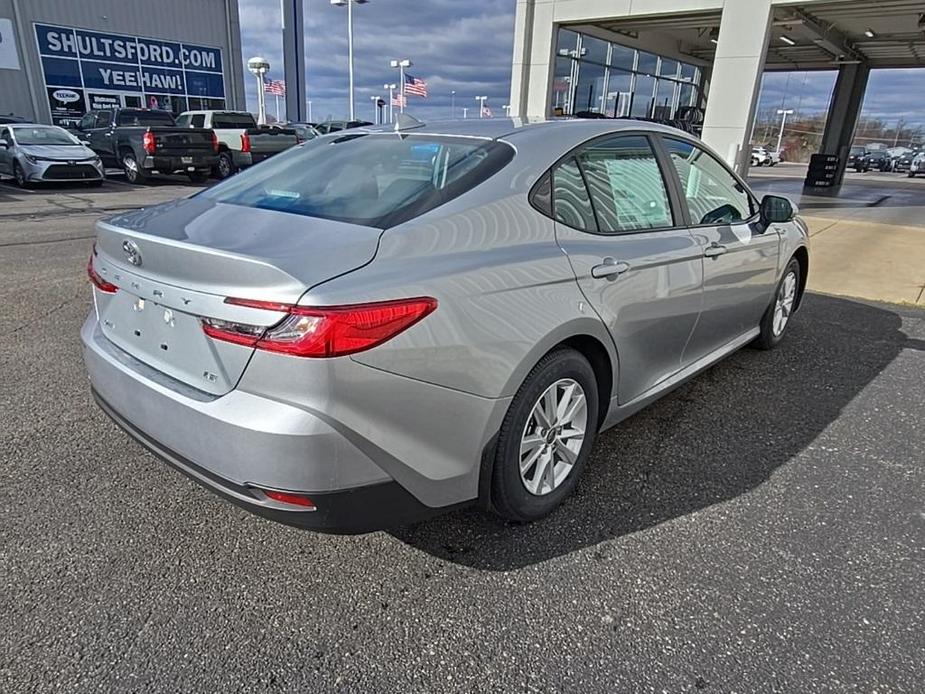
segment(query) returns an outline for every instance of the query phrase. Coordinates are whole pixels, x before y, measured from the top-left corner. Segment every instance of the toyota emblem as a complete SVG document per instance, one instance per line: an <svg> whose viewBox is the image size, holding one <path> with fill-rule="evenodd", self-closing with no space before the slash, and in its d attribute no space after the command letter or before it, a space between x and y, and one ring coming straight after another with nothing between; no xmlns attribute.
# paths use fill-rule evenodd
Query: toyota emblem
<svg viewBox="0 0 925 694"><path fill-rule="evenodd" d="M122 244L122 248L126 255L128 262L137 267L142 265L142 258L138 246L134 241L126 239Z"/></svg>

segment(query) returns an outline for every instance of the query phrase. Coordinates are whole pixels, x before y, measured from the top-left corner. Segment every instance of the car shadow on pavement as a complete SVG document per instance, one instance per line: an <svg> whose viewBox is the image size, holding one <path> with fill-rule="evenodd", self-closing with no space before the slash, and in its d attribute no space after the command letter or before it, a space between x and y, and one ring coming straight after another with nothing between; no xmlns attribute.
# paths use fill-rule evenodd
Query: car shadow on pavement
<svg viewBox="0 0 925 694"><path fill-rule="evenodd" d="M498 571L516 569L592 546L609 539L631 534L745 494L762 484L779 468L809 446L840 415L841 411L905 349L925 350L925 341L908 338L901 330L901 317L886 307L817 294L807 296L784 342L769 353L745 348L631 418L599 436L579 488L554 514L530 525L508 523L472 508L390 532L399 540L439 558L475 568Z"/></svg>

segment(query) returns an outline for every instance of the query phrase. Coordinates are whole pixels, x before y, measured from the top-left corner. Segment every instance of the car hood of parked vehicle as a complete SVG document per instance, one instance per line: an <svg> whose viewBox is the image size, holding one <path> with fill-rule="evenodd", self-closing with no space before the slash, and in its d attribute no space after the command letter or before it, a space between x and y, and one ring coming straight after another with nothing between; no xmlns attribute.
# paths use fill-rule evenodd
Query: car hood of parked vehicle
<svg viewBox="0 0 925 694"><path fill-rule="evenodd" d="M54 144L56 145L18 145L20 151L33 157L65 161L92 159L97 156L92 150L81 144L65 145Z"/></svg>
<svg viewBox="0 0 925 694"><path fill-rule="evenodd" d="M311 287L365 265L374 258L382 231L376 228L276 211L216 202L200 195L123 214L97 223L97 246L111 262L127 271L172 285L222 295L283 302L294 303ZM136 248L139 257L132 259L125 250L127 246Z"/></svg>

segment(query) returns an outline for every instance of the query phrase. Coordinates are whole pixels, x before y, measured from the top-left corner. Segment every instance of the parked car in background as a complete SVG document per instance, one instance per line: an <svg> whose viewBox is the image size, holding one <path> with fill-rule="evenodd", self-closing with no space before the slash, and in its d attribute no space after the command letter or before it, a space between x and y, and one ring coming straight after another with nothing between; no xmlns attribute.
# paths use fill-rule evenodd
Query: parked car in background
<svg viewBox="0 0 925 694"><path fill-rule="evenodd" d="M392 127L372 128L316 146L296 147L191 197L100 221L88 268L94 300L81 334L91 386L97 402L127 433L208 488L258 514L303 527L351 533L378 529L476 502L508 519L531 522L551 512L576 488L597 435L749 343L768 350L783 339L801 302L809 265L808 230L787 199L768 195L760 201L720 157L683 131L635 120L574 120L527 124L501 118L416 126L396 134Z"/></svg>
<svg viewBox="0 0 925 694"><path fill-rule="evenodd" d="M299 143L296 132L290 128L259 127L252 114L246 111L200 110L183 112L177 119L177 126L196 129L211 129L215 134L218 141L218 156L213 172L215 176L221 179L227 178L239 170L260 162Z"/></svg>
<svg viewBox="0 0 925 694"><path fill-rule="evenodd" d="M901 154L893 160L893 170L899 172L907 172L910 170L913 159L918 155L925 152L925 148L913 148Z"/></svg>
<svg viewBox="0 0 925 694"><path fill-rule="evenodd" d="M129 183L143 183L153 174L186 174L192 182L201 183L206 181L217 159L217 141L212 130L193 130L177 127L172 115L169 111L132 108L121 108L87 112L76 127L80 135L101 158L104 165L122 167Z"/></svg>
<svg viewBox="0 0 925 694"><path fill-rule="evenodd" d="M21 123L28 122L27 119L23 118L10 114L4 116L0 115L0 125L5 124Z"/></svg>
<svg viewBox="0 0 925 694"><path fill-rule="evenodd" d="M319 136L320 134L313 124L305 123L288 123L280 125L274 126L288 128L295 130L299 143L305 142Z"/></svg>
<svg viewBox="0 0 925 694"><path fill-rule="evenodd" d="M850 149L846 166L852 168L857 168L857 161L867 155L867 151L866 147L854 145Z"/></svg>
<svg viewBox="0 0 925 694"><path fill-rule="evenodd" d="M66 130L57 126L15 123L0 126L0 174L11 175L19 187L27 187L35 183L66 182L83 182L98 186L104 179L104 168L99 156Z"/></svg>
<svg viewBox="0 0 925 694"><path fill-rule="evenodd" d="M920 150L911 160L909 169L907 174L910 178L920 174L925 175L925 150Z"/></svg>
<svg viewBox="0 0 925 694"><path fill-rule="evenodd" d="M326 134L352 128L364 127L374 125L370 122L361 120L348 121L336 120L319 123L315 127L319 134Z"/></svg>
<svg viewBox="0 0 925 694"><path fill-rule="evenodd" d="M885 150L868 151L862 156L855 157L854 166L855 170L859 172L867 172L873 169L883 172L891 170L892 165L892 161Z"/></svg>
<svg viewBox="0 0 925 694"><path fill-rule="evenodd" d="M781 162L780 153L760 145L752 148L751 158L753 166L768 166L772 167Z"/></svg>

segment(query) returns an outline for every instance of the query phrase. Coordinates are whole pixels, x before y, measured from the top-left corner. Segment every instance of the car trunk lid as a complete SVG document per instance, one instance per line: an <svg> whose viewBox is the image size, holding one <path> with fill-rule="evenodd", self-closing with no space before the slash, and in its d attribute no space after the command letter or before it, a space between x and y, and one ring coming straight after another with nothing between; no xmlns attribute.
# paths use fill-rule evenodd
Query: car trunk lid
<svg viewBox="0 0 925 694"><path fill-rule="evenodd" d="M235 387L253 351L253 347L220 342L207 337L202 328L201 318L269 326L284 318L284 313L227 304L224 299L232 297L294 305L310 287L366 264L376 255L380 229L214 202L198 196L122 215L97 224L96 257L92 260L97 273L120 289L116 293L95 292L97 311L102 331L109 340L139 360L180 381L217 396Z"/></svg>

